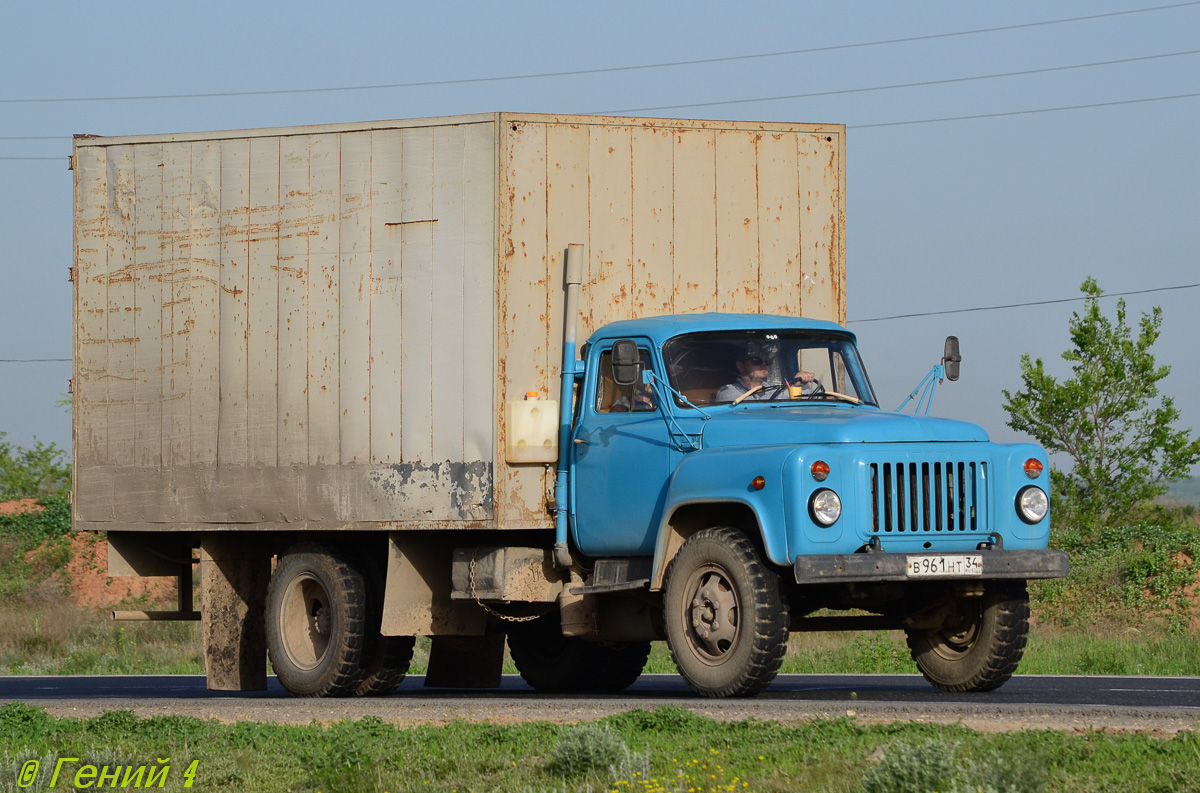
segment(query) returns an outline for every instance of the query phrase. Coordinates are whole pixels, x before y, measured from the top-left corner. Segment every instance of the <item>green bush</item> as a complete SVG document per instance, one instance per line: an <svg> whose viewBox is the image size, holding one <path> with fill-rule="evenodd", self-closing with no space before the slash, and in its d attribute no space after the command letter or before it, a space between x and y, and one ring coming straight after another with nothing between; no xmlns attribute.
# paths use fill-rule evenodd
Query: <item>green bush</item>
<svg viewBox="0 0 1200 793"><path fill-rule="evenodd" d="M870 768L864 773L861 783L862 793L932 793L952 790L958 781L959 774L955 757L957 745L950 741L933 740L920 743L897 742L883 749L878 764Z"/></svg>
<svg viewBox="0 0 1200 793"><path fill-rule="evenodd" d="M572 726L565 729L553 751L552 765L555 771L565 777L592 772L619 772L629 765L632 755L621 737L607 726L592 723Z"/></svg>
<svg viewBox="0 0 1200 793"><path fill-rule="evenodd" d="M53 443L47 444L35 440L34 446L29 449L14 445L4 440L6 434L0 431L0 501L28 498L44 498L65 497L71 486L71 470L67 453Z"/></svg>
<svg viewBox="0 0 1200 793"><path fill-rule="evenodd" d="M1028 758L1011 758L993 755L976 759L966 755L958 742L944 739L936 739L918 743L899 741L883 748L878 763L867 769L862 778L860 788L863 793L951 793L958 790L964 793L1036 793L1046 785L1047 773L1042 766Z"/></svg>
<svg viewBox="0 0 1200 793"><path fill-rule="evenodd" d="M42 499L38 502L44 509L11 514L0 515L0 538L12 539L35 544L50 538L69 535L71 528L71 509L65 496L56 496Z"/></svg>
<svg viewBox="0 0 1200 793"><path fill-rule="evenodd" d="M1075 523L1055 528L1051 544L1068 552L1072 569L1068 578L1032 583L1033 612L1039 619L1064 627L1099 624L1141 626L1151 623L1176 631L1185 629L1196 608L1188 596L1200 576L1200 531L1180 510L1151 509L1140 521L1128 524Z"/></svg>

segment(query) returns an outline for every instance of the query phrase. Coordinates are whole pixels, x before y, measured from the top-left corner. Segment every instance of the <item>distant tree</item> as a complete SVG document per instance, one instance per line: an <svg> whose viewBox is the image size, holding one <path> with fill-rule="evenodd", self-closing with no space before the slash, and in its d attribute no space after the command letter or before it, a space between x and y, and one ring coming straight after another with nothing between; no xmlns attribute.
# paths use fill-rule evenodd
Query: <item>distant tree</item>
<svg viewBox="0 0 1200 793"><path fill-rule="evenodd" d="M71 483L71 471L67 453L53 443L47 444L35 440L32 448L25 448L6 442L6 433L0 432L0 501L24 498L48 498L66 495Z"/></svg>
<svg viewBox="0 0 1200 793"><path fill-rule="evenodd" d="M1100 311L1099 300L1103 293L1095 280L1089 277L1080 288L1086 297L1083 312L1073 314L1069 325L1072 347L1061 356L1071 364L1072 376L1061 382L1045 371L1042 359L1032 360L1028 354L1021 356L1022 389L1014 394L1003 391L1009 426L1032 436L1049 451L1065 453L1074 462L1071 471L1051 470L1051 484L1060 498L1083 517L1123 518L1135 504L1166 492L1167 483L1185 478L1200 458L1200 439L1191 440L1190 431L1173 428L1180 414L1168 395L1151 405L1159 392L1158 384L1170 373L1170 366L1157 366L1150 348L1159 336L1163 313L1159 307L1141 316L1136 337L1127 322L1125 300L1118 300L1115 324Z"/></svg>

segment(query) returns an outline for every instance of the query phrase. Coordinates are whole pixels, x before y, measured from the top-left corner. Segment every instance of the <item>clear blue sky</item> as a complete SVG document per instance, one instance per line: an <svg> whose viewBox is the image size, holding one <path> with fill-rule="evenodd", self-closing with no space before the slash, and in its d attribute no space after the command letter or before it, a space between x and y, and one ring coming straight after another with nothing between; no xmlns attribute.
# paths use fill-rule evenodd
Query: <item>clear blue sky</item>
<svg viewBox="0 0 1200 793"><path fill-rule="evenodd" d="M1019 387L1018 356L1028 351L1064 375L1068 317L1081 303L871 322L872 317L1074 297L1089 274L1109 293L1200 282L1200 97L896 126L872 125L1121 102L1200 93L1200 54L1176 54L1200 49L1200 5L964 35L926 37L1156 7L1154 0L1096 0L1052 3L705 2L505 3L20 3L7 8L0 38L0 179L0 275L0 358L71 357L71 176L65 167L72 133L119 135L406 118L501 110L584 113L834 92L830 95L643 111L634 115L846 123L848 130L848 311L882 402L894 407L939 357L945 334L961 336L964 358L962 380L939 389L934 413L978 422L1001 442L1019 437L1005 426L1000 389ZM36 438L70 446L70 416L55 404L71 375L70 363L0 363L0 430L22 445ZM1128 297L1131 316L1160 304L1166 313L1158 360L1174 365L1165 389L1176 397L1185 427L1200 427L1200 288ZM9 100L221 93L459 80L700 60L897 40L920 39L796 54L626 71L416 87L253 96L27 103ZM942 81L1166 55L1171 57L958 82ZM844 93L851 90L937 81L936 85Z"/></svg>

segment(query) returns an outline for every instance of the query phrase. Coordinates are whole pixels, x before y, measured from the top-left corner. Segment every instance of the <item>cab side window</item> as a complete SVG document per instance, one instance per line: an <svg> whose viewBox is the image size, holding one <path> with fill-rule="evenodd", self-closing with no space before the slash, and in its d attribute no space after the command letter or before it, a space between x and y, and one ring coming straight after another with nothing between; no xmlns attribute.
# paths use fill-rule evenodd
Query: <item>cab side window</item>
<svg viewBox="0 0 1200 793"><path fill-rule="evenodd" d="M620 413L653 411L656 407L653 391L650 387L639 382L631 386L619 386L612 380L612 351L605 351L599 355L598 378L596 390L596 411L602 413ZM643 371L651 371L649 351L639 350Z"/></svg>

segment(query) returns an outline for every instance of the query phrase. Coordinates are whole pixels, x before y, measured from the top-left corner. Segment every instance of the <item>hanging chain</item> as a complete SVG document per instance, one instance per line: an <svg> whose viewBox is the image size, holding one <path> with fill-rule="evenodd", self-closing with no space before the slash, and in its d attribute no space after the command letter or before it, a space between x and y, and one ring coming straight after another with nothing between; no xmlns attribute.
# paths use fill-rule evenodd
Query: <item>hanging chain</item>
<svg viewBox="0 0 1200 793"><path fill-rule="evenodd" d="M524 622L529 622L539 618L544 615L516 616L504 614L497 611L482 601L476 591L475 578L476 565L478 550L477 548L472 555L469 567L468 592L475 602L489 614L506 621L519 623Z"/></svg>

